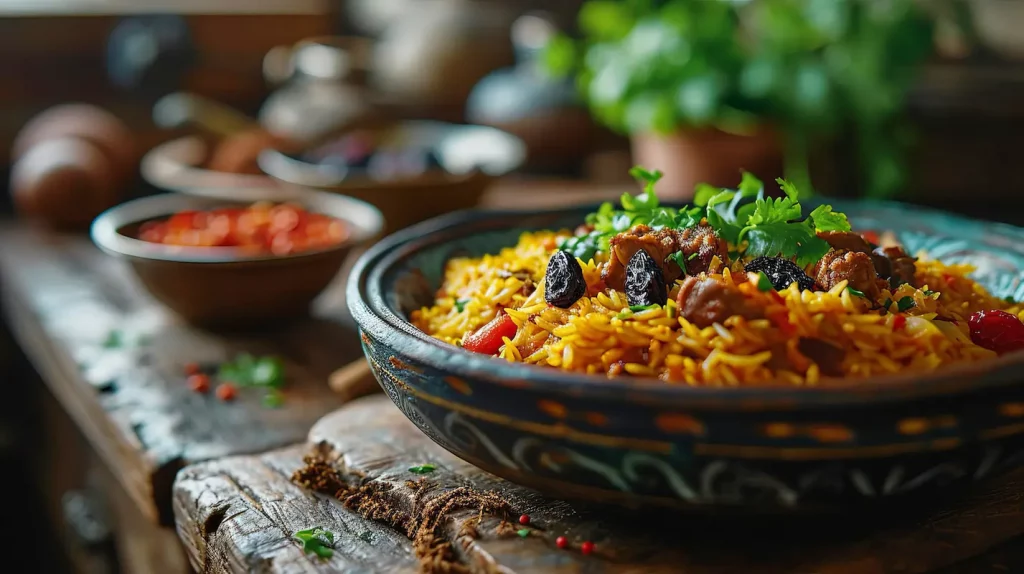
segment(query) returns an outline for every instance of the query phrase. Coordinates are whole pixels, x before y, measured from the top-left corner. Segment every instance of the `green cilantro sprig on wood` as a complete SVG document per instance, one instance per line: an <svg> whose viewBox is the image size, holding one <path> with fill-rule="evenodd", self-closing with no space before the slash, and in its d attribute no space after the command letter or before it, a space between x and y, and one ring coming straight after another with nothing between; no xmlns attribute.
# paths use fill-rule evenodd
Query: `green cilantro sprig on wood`
<svg viewBox="0 0 1024 574"><path fill-rule="evenodd" d="M314 527L314 528L298 531L291 536L298 541L302 542L304 551L315 554L323 559L330 559L333 555L333 548L335 540L333 532L320 527Z"/></svg>

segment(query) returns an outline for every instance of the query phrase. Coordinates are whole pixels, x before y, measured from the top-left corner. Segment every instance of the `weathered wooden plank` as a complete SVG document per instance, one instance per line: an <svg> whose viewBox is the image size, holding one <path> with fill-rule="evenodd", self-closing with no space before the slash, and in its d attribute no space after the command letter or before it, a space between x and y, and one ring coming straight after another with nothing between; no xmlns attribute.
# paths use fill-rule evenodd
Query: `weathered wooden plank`
<svg viewBox="0 0 1024 574"><path fill-rule="evenodd" d="M4 279L3 300L12 332L49 387L144 514L170 524L170 488L175 473L186 463L243 453L257 453L301 441L315 419L339 406L343 400L326 385L329 374L361 355L355 333L346 323L334 295L332 305L317 307L321 318L298 321L273 332L216 336L184 325L151 299L137 283L126 266L96 250L86 237L53 235L9 223L0 228L0 273ZM287 381L283 408L273 409L262 407L262 393L244 388L236 401L228 403L189 390L182 367L188 361L213 366L241 352L279 355L285 362ZM120 333L121 345L109 338L113 332ZM331 288L342 287L342 277Z"/></svg>
<svg viewBox="0 0 1024 574"><path fill-rule="evenodd" d="M510 484L476 468L437 447L382 396L355 402L319 421L310 432L310 441L349 479L363 475L384 487L401 507L416 514L435 497L467 484L483 495L491 494L508 503L511 518L527 512L544 531L533 533L525 540L508 535L509 528L487 528L501 521L484 522L479 540L468 546L462 559L471 564L495 563L513 572L557 571L581 568L596 562L612 572L644 571L729 572L733 571L843 573L928 572L980 554L991 547L1024 532L1024 471L991 480L984 488L926 509L905 508L895 515L866 514L814 519L686 517L663 514L633 515L605 508L573 505L547 499L533 491ZM576 552L553 551L556 536L565 535L573 546L587 539L596 543L595 554L587 558ZM427 486L410 487L408 467L429 462L439 467L427 477ZM473 512L449 517L453 524L445 528L452 540L474 520Z"/></svg>
<svg viewBox="0 0 1024 574"><path fill-rule="evenodd" d="M307 446L301 445L256 456L234 457L188 467L180 473L175 486L174 507L179 535L196 570L210 573L260 571L287 572L415 572L417 568L409 540L390 528L365 519L334 501L311 493L290 482L290 473L301 465ZM299 544L291 539L293 532L317 526L331 530L336 536L335 554L327 561L303 552Z"/></svg>
<svg viewBox="0 0 1024 574"><path fill-rule="evenodd" d="M302 468L292 479L324 496L293 499L295 513L309 517L308 522L333 530L354 528L351 522L337 522L324 508L340 513L343 506L412 540L411 547L376 549L382 560L414 554L425 572L624 572L684 572L688 574L716 574L737 572L843 574L891 573L968 572L1008 560L1008 542L990 563L982 558L986 550L1024 533L1024 472L993 479L986 488L949 501L937 501L932 509L905 508L898 514L853 514L812 519L747 518L630 512L553 500L485 473L442 450L416 429L383 395L356 400L319 421L311 431L305 467L299 462L300 448L289 450L290 462L278 453L232 460L231 468L273 463L283 481L291 469ZM220 495L197 483L198 469L185 469L174 492L180 534L192 549L193 566L214 565L212 572L239 571L259 557L245 537L230 533L223 537L202 537L203 513L190 510L202 499L207 506L216 506L218 500L233 501L233 494ZM290 561L264 563L268 572L282 572L294 567ZM525 512L531 519L526 537L518 536L518 517ZM232 561L212 562L203 551L210 546ZM273 534L267 546L286 544L285 530ZM417 476L410 467L433 464L435 471ZM589 540L596 545L592 555L583 555L580 545ZM246 476L234 474L239 491L249 488ZM556 548L559 535L569 539L568 549ZM332 571L332 567L314 562L315 571ZM220 468L216 462L198 468Z"/></svg>

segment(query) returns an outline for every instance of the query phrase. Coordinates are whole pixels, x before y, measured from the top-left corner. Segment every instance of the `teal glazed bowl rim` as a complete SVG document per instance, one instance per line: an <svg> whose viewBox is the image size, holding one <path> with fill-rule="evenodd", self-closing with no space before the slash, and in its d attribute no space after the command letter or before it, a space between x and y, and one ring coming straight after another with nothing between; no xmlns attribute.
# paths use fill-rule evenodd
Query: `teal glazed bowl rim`
<svg viewBox="0 0 1024 574"><path fill-rule="evenodd" d="M517 387L561 395L695 409L746 411L777 410L801 410L849 404L879 404L970 393L1024 383L1024 350L990 360L952 365L937 372L897 374L840 381L827 386L799 387L777 385L754 387L725 387L670 385L651 377L630 377L628 381L509 362L497 358L476 354L440 341L415 328L389 301L385 278L399 271L404 261L426 249L449 243L455 239L497 229L540 229L530 222L577 214L580 218L597 208L597 204L550 210L464 210L437 217L389 235L360 256L353 269L346 288L348 306L361 331L412 359L450 375L503 386L514 380ZM957 230L958 235L995 236L995 248L1008 250L1024 261L1024 230L1010 225L971 219L932 209L894 202L829 200L838 211L912 213ZM1024 281L1014 285L1018 293L1024 290ZM802 201L812 207L816 201Z"/></svg>

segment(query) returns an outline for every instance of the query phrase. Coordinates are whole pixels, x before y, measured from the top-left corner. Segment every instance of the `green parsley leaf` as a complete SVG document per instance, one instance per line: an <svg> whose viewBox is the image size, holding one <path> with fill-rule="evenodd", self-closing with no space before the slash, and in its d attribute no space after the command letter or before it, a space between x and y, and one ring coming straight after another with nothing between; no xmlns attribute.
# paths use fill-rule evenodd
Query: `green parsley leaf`
<svg viewBox="0 0 1024 574"><path fill-rule="evenodd" d="M722 192L721 189L705 183L700 183L695 186L694 202L695 206L706 207L712 198Z"/></svg>
<svg viewBox="0 0 1024 574"><path fill-rule="evenodd" d="M781 178L777 178L776 181L780 186L780 187L785 194L787 198L794 202L799 201L799 191L794 184Z"/></svg>
<svg viewBox="0 0 1024 574"><path fill-rule="evenodd" d="M912 297L906 296L897 301L897 307L899 312L905 312L914 307L915 303Z"/></svg>
<svg viewBox="0 0 1024 574"><path fill-rule="evenodd" d="M271 389L263 396L262 403L265 408L278 408L284 405L284 397L282 393L275 389Z"/></svg>
<svg viewBox="0 0 1024 574"><path fill-rule="evenodd" d="M821 259L830 248L826 242L808 233L807 225L796 223L770 223L749 228L746 234L748 245L745 255L750 256L770 256L796 257L796 263L801 267L812 264Z"/></svg>
<svg viewBox="0 0 1024 574"><path fill-rule="evenodd" d="M737 189L743 194L748 196L758 194L763 192L764 186L762 181L751 173L744 170L742 172L741 181Z"/></svg>
<svg viewBox="0 0 1024 574"><path fill-rule="evenodd" d="M278 388L284 385L284 369L283 364L279 358L269 356L258 359L252 368L252 373L251 380L253 385Z"/></svg>
<svg viewBox="0 0 1024 574"><path fill-rule="evenodd" d="M516 532L520 537L524 538L528 537L530 533L529 529L520 529Z"/></svg>
<svg viewBox="0 0 1024 574"><path fill-rule="evenodd" d="M304 545L304 550L310 550L322 559L330 559L333 555L333 549L327 547L319 544L314 544L308 543Z"/></svg>
<svg viewBox="0 0 1024 574"><path fill-rule="evenodd" d="M109 332L102 344L103 348L110 349L124 347L124 337L122 331L115 329Z"/></svg>
<svg viewBox="0 0 1024 574"><path fill-rule="evenodd" d="M663 173L659 170L649 171L639 166L635 166L629 170L629 174L640 182L645 184L645 190L652 187L663 177Z"/></svg>
<svg viewBox="0 0 1024 574"><path fill-rule="evenodd" d="M454 302L454 306L457 312L461 313L464 311L466 303L470 301L469 299L455 299Z"/></svg>
<svg viewBox="0 0 1024 574"><path fill-rule="evenodd" d="M707 216L708 224L715 230L718 235L733 244L738 244L745 222L740 220L739 208L742 201L752 195L729 190L725 190L710 199L707 205Z"/></svg>
<svg viewBox="0 0 1024 574"><path fill-rule="evenodd" d="M703 208L699 207L693 207L689 208L684 208L678 212L675 221L675 229L686 229L694 227L700 224L701 220L705 217L705 212Z"/></svg>
<svg viewBox="0 0 1024 574"><path fill-rule="evenodd" d="M851 231L851 227L845 214L833 211L831 205L820 205L811 212L810 217L814 224L816 231L823 232L832 231L847 232Z"/></svg>
<svg viewBox="0 0 1024 574"><path fill-rule="evenodd" d="M668 255L667 259L676 263L685 275L686 269L684 254L681 250Z"/></svg>
<svg viewBox="0 0 1024 574"><path fill-rule="evenodd" d="M653 304L649 305L641 305L629 306L629 310L633 312L639 312L652 309L658 308L661 306L657 304Z"/></svg>
<svg viewBox="0 0 1024 574"><path fill-rule="evenodd" d="M926 290L923 293L925 294L923 295L930 296L934 295L938 292L931 290Z"/></svg>
<svg viewBox="0 0 1024 574"><path fill-rule="evenodd" d="M1007 304L1013 305L1017 303L1017 302L1013 296L1007 296L1004 298L1004 302L1009 303Z"/></svg>
<svg viewBox="0 0 1024 574"><path fill-rule="evenodd" d="M861 291L848 286L846 289L851 295L863 298L866 298L866 295Z"/></svg>
<svg viewBox="0 0 1024 574"><path fill-rule="evenodd" d="M887 298L882 304L882 308L888 311L891 306L892 306L893 302L891 298Z"/></svg>
<svg viewBox="0 0 1024 574"><path fill-rule="evenodd" d="M593 260L596 254L601 248L602 232L596 230L586 235L578 237L572 237L565 239L558 245L558 249L566 252L584 261L588 261Z"/></svg>
<svg viewBox="0 0 1024 574"><path fill-rule="evenodd" d="M323 559L330 559L333 555L334 535L331 531L318 527L295 532L292 536L303 544L303 550L314 554Z"/></svg>
<svg viewBox="0 0 1024 574"><path fill-rule="evenodd" d="M436 470L436 466L432 464L424 464L408 468L409 472L416 474L427 474L432 472Z"/></svg>
<svg viewBox="0 0 1024 574"><path fill-rule="evenodd" d="M333 546L335 541L333 532L330 531L321 527L314 527L314 528L298 531L293 534L293 538L303 542L311 540L316 540L327 546Z"/></svg>
<svg viewBox="0 0 1024 574"><path fill-rule="evenodd" d="M221 364L218 369L217 377L224 382L231 382L241 386L259 386L273 388L281 388L285 382L284 366L280 359L272 356L256 357L247 353L237 355L234 361L229 361Z"/></svg>
<svg viewBox="0 0 1024 574"><path fill-rule="evenodd" d="M765 292L772 291L774 287L770 280L765 273L759 271L759 276L757 286L760 291Z"/></svg>

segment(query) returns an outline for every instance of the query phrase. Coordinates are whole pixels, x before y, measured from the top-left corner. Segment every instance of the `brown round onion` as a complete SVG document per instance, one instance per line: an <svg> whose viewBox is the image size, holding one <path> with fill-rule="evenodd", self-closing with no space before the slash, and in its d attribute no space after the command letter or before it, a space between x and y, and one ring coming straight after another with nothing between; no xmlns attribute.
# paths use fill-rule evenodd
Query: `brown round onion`
<svg viewBox="0 0 1024 574"><path fill-rule="evenodd" d="M56 229L85 229L95 216L116 203L119 191L117 173L111 161L96 144L84 139L66 137L43 141L24 151L12 168L11 177L11 191L15 206L20 214L30 219L39 220Z"/></svg>
<svg viewBox="0 0 1024 574"><path fill-rule="evenodd" d="M71 103L54 106L33 117L19 132L12 145L12 157L16 161L41 142L58 138L69 137L80 138L90 142L109 158L119 181L126 181L135 173L138 155L132 132L113 114L96 106L80 103Z"/></svg>

